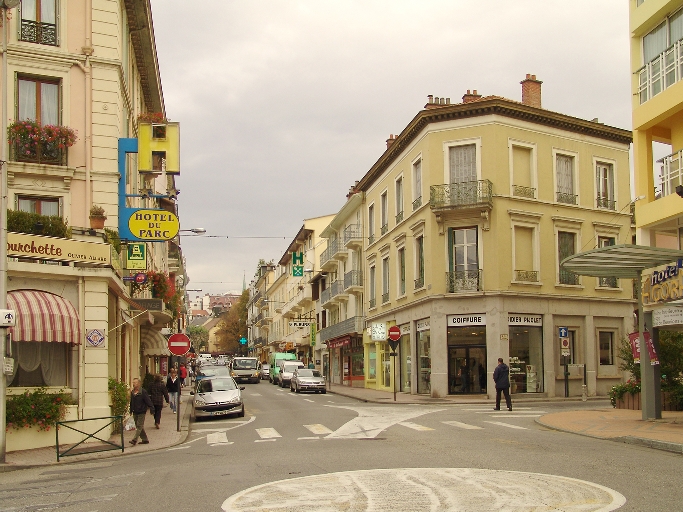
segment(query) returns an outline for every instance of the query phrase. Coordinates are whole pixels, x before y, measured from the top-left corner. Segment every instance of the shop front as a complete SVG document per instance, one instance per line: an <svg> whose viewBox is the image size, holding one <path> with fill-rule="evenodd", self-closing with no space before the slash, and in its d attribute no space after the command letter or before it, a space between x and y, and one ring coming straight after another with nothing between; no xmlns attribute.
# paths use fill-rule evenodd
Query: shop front
<svg viewBox="0 0 683 512"><path fill-rule="evenodd" d="M400 360L399 370L397 373L397 383L396 390L407 393L411 393L412 369L412 354L410 341L411 333L410 324L405 324L400 326L401 337L399 341L398 352Z"/></svg>
<svg viewBox="0 0 683 512"><path fill-rule="evenodd" d="M418 394L431 394L431 370L432 366L431 357L430 330L430 319L426 318L416 321L416 350L418 363L417 390Z"/></svg>
<svg viewBox="0 0 683 512"><path fill-rule="evenodd" d="M487 383L486 360L486 314L454 315L447 315L448 372L449 394L481 394L486 393Z"/></svg>
<svg viewBox="0 0 683 512"><path fill-rule="evenodd" d="M334 355L332 362L333 366L333 383L340 383L347 386L354 387L364 387L364 358L362 338L354 336L344 336L344 337L328 341L328 347Z"/></svg>
<svg viewBox="0 0 683 512"><path fill-rule="evenodd" d="M543 315L537 315L510 313L508 317L509 333L509 358L511 393L539 393L544 391L543 377L544 373L543 360Z"/></svg>

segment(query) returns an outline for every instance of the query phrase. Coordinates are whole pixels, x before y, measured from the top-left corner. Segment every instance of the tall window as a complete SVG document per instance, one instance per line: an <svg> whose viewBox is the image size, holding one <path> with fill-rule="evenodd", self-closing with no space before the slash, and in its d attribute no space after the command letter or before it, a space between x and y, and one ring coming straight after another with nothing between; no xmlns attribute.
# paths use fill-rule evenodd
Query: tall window
<svg viewBox="0 0 683 512"><path fill-rule="evenodd" d="M375 229L374 208L374 204L369 206L368 211L368 228L369 244L374 243Z"/></svg>
<svg viewBox="0 0 683 512"><path fill-rule="evenodd" d="M20 40L30 42L48 45L57 45L56 4L56 0L21 0L21 25Z"/></svg>
<svg viewBox="0 0 683 512"><path fill-rule="evenodd" d="M403 220L403 179L402 177L395 181L396 212L396 222L397 224Z"/></svg>
<svg viewBox="0 0 683 512"><path fill-rule="evenodd" d="M405 260L405 248L401 247L398 251L398 259L399 281L399 296L402 296L406 294L406 283Z"/></svg>
<svg viewBox="0 0 683 512"><path fill-rule="evenodd" d="M388 230L388 199L387 192L384 192L381 196L381 234L384 235Z"/></svg>
<svg viewBox="0 0 683 512"><path fill-rule="evenodd" d="M604 287L613 288L617 288L617 281L616 277L599 277L599 286ZM610 237L598 236L598 246L599 248L611 246L615 245L616 241L615 237Z"/></svg>
<svg viewBox="0 0 683 512"><path fill-rule="evenodd" d="M574 254L576 250L576 234L571 232L564 232L560 231L558 234L558 250L559 264L566 258ZM575 285L579 284L578 275L573 272L564 269L560 267L559 272L559 283L564 284Z"/></svg>
<svg viewBox="0 0 683 512"><path fill-rule="evenodd" d="M18 110L17 115L19 120L28 120L35 121L42 125L59 125L59 83L55 81L50 81L34 78L22 77L18 79Z"/></svg>
<svg viewBox="0 0 683 512"><path fill-rule="evenodd" d="M424 287L425 276L424 253L424 236L420 236L416 238L416 243L415 248L416 256L415 260L416 264L416 270L415 275L416 275L414 287L416 289Z"/></svg>
<svg viewBox="0 0 683 512"><path fill-rule="evenodd" d="M599 349L600 365L614 365L614 332L599 331Z"/></svg>
<svg viewBox="0 0 683 512"><path fill-rule="evenodd" d="M60 215L59 200L58 198L39 197L21 196L17 196L17 209L24 212L35 213L48 216L56 216Z"/></svg>
<svg viewBox="0 0 683 512"><path fill-rule="evenodd" d="M382 260L382 302L384 303L389 302L389 258L387 257Z"/></svg>
<svg viewBox="0 0 683 512"><path fill-rule="evenodd" d="M370 267L369 278L369 307L373 309L376 305L376 288L375 284L376 276L376 268L374 265Z"/></svg>
<svg viewBox="0 0 683 512"><path fill-rule="evenodd" d="M571 156L557 154L556 159L557 187L557 201L560 202L570 204L576 204L576 198L574 184L574 158Z"/></svg>
<svg viewBox="0 0 683 512"><path fill-rule="evenodd" d="M476 163L476 148L475 144L462 145L449 148L450 183L463 183L477 180Z"/></svg>
<svg viewBox="0 0 683 512"><path fill-rule="evenodd" d="M616 209L614 190L614 173L612 164L598 162L596 165L596 179L597 201L597 208L604 208L612 210Z"/></svg>
<svg viewBox="0 0 683 512"><path fill-rule="evenodd" d="M415 210L421 206L422 202L422 187L421 164L421 159L419 159L413 163L413 210Z"/></svg>
<svg viewBox="0 0 683 512"><path fill-rule="evenodd" d="M451 267L452 271L459 272L478 271L477 231L477 228L467 228L465 229L454 229L451 231L452 243L452 254Z"/></svg>
<svg viewBox="0 0 683 512"><path fill-rule="evenodd" d="M669 17L653 30L643 37L643 64L646 64L656 58L668 48L683 38L683 10L680 10L672 16Z"/></svg>

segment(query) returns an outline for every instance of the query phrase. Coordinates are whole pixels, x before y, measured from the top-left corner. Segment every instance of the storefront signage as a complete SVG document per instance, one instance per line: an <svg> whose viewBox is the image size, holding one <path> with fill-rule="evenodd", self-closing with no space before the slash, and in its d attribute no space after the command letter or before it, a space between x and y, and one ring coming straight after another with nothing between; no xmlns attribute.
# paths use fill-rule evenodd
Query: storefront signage
<svg viewBox="0 0 683 512"><path fill-rule="evenodd" d="M486 325L486 314L472 314L468 315L447 315L447 323L448 327L470 326L477 325Z"/></svg>
<svg viewBox="0 0 683 512"><path fill-rule="evenodd" d="M20 233L8 232L7 237L7 253L9 257L19 257L46 260L76 262L111 265L111 245L104 243L98 243Z"/></svg>
<svg viewBox="0 0 683 512"><path fill-rule="evenodd" d="M653 327L659 327L677 325L683 325L683 308L677 307L664 307L652 310L652 323Z"/></svg>
<svg viewBox="0 0 683 512"><path fill-rule="evenodd" d="M683 271L680 270L683 266L683 259L679 259L675 264L666 266L658 270L653 271L649 279L644 279L642 285L642 301L644 305L655 303L661 303L676 300L683 298Z"/></svg>
<svg viewBox="0 0 683 512"><path fill-rule="evenodd" d="M6 375L13 375L14 371L14 358L4 357L3 360L3 373Z"/></svg>
<svg viewBox="0 0 683 512"><path fill-rule="evenodd" d="M411 331L410 326L410 324L404 324L400 326L400 332L402 336L406 335L410 335Z"/></svg>
<svg viewBox="0 0 683 512"><path fill-rule="evenodd" d="M137 304L143 308L148 311L163 311L163 303L162 299L149 299L133 298L132 300Z"/></svg>
<svg viewBox="0 0 683 512"><path fill-rule="evenodd" d="M313 322L310 325L310 338L311 346L315 346L316 342L316 324L317 323Z"/></svg>
<svg viewBox="0 0 683 512"><path fill-rule="evenodd" d="M290 327L299 329L300 328L308 327L312 324L311 323L310 321L292 321L288 323Z"/></svg>
<svg viewBox="0 0 683 512"><path fill-rule="evenodd" d="M516 314L510 313L508 316L508 325L513 326L543 326L543 319L542 315L530 315Z"/></svg>
<svg viewBox="0 0 683 512"><path fill-rule="evenodd" d="M430 329L430 320L429 318L421 320L418 320L416 324L416 329L418 332L429 331Z"/></svg>
<svg viewBox="0 0 683 512"><path fill-rule="evenodd" d="M126 256L126 269L131 270L147 270L146 243L131 243L127 245Z"/></svg>
<svg viewBox="0 0 683 512"><path fill-rule="evenodd" d="M351 341L350 337L346 337L341 339L328 341L327 345L329 349L333 349L348 345L349 345Z"/></svg>

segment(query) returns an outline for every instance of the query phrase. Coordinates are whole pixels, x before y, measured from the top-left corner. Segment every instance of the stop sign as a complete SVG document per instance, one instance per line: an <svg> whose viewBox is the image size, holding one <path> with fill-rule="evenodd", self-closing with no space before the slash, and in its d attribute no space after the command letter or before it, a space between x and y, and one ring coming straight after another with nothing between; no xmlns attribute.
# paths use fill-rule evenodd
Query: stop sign
<svg viewBox="0 0 683 512"><path fill-rule="evenodd" d="M400 329L398 326L393 326L389 328L388 332L388 336L391 341L397 341L399 340L401 336Z"/></svg>
<svg viewBox="0 0 683 512"><path fill-rule="evenodd" d="M191 343L189 338L184 334L180 333L176 333L169 337L168 342L168 349L172 354L180 356L185 354L189 351Z"/></svg>

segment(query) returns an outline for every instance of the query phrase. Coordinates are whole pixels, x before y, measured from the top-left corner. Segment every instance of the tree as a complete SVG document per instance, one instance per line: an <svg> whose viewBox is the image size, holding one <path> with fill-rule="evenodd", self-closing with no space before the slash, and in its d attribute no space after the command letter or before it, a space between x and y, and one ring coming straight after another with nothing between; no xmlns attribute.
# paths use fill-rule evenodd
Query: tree
<svg viewBox="0 0 683 512"><path fill-rule="evenodd" d="M186 329L186 334L190 339L193 347L199 352L208 352L209 346L208 342L209 340L209 332L205 327L201 326L191 326Z"/></svg>
<svg viewBox="0 0 683 512"><path fill-rule="evenodd" d="M236 353L241 352L243 348L239 343L239 339L247 337L247 303L249 299L249 294L248 290L244 290L238 301L225 313L220 317L221 319L216 335L217 341L219 346L223 352Z"/></svg>

